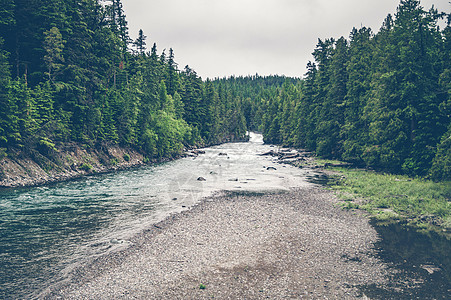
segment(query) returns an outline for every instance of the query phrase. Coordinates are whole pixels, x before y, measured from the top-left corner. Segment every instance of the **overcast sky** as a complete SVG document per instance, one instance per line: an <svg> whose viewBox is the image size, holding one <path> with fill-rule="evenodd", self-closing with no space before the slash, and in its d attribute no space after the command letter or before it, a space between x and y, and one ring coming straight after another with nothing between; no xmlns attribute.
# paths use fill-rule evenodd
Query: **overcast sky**
<svg viewBox="0 0 451 300"><path fill-rule="evenodd" d="M148 49L156 42L159 54L163 49L173 48L176 62L182 70L187 64L196 71L203 79L236 75L252 75L256 73L263 75L275 74L300 77L304 74L307 62L313 59L311 54L319 39L344 36L348 37L352 27L367 26L377 32L388 13L395 13L399 0L122 0L129 25L131 38L135 39L138 31L142 28L147 38ZM433 5L441 11L449 12L451 7L450 0L421 0L422 6L428 9Z"/></svg>

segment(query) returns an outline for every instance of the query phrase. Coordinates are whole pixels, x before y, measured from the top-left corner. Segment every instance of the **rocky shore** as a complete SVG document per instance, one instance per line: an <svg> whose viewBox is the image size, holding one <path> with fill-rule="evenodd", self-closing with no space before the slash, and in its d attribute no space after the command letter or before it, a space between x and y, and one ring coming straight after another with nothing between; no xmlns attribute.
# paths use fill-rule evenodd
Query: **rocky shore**
<svg viewBox="0 0 451 300"><path fill-rule="evenodd" d="M361 212L344 211L336 205L338 201L332 193L311 185L286 192L260 195L241 193L229 193L206 199L188 211L173 215L134 238L127 249L99 258L89 264L74 271L67 281L48 288L38 297L48 299L168 299L300 299L342 299L367 298L359 287L364 285L383 286L386 282L387 266L374 256L373 244L378 236Z"/></svg>

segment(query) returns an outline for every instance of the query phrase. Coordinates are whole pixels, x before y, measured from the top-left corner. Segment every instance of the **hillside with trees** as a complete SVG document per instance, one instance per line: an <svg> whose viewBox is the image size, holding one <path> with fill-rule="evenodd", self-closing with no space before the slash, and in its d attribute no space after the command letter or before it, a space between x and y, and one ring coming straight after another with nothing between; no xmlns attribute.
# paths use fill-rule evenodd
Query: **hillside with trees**
<svg viewBox="0 0 451 300"><path fill-rule="evenodd" d="M240 110L241 104L239 99L232 98L228 91L217 92L209 82L204 82L188 65L180 70L175 60L173 50L158 52L155 44L147 51L147 39L141 29L135 42L130 39L124 12L120 1L59 1L2 0L0 21L1 48L0 91L0 146L5 153L9 148L31 149L52 147L56 144L73 141L92 147L104 143L114 143L138 148L150 157L170 156L179 153L183 147L207 144L243 138L246 130ZM236 121L224 117L236 114Z"/></svg>
<svg viewBox="0 0 451 300"><path fill-rule="evenodd" d="M324 158L338 159L359 165L393 173L402 173L414 176L429 176L436 180L451 180L451 127L450 123L451 109L451 42L450 14L441 13L434 9L424 10L417 0L402 0L395 15L388 15L378 33L366 27L352 29L349 39L343 37L319 40L313 52L314 61L307 64L307 72L301 82L286 82L277 89L266 89L264 93L257 92L250 98L252 114L248 116L250 128L259 128L263 131L265 142L305 148ZM446 25L441 31L438 24L442 20L446 20ZM258 80L253 81L259 87Z"/></svg>

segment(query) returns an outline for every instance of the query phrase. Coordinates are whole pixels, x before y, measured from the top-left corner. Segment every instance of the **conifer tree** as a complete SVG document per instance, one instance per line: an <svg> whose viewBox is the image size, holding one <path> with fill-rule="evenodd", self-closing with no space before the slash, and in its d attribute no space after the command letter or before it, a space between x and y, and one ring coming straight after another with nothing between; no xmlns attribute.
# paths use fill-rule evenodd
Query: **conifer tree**
<svg viewBox="0 0 451 300"><path fill-rule="evenodd" d="M146 42L145 42L147 37L144 34L142 29L140 29L138 35L137 39L135 40L134 45L136 49L137 52L142 55L145 53L146 47Z"/></svg>
<svg viewBox="0 0 451 300"><path fill-rule="evenodd" d="M173 96L175 92L179 89L180 85L179 81L179 77L177 73L177 65L174 59L174 52L172 48L170 48L169 53L167 64L167 76L166 74L167 82L167 86L168 94L172 96Z"/></svg>
<svg viewBox="0 0 451 300"><path fill-rule="evenodd" d="M48 31L44 32L45 39L44 42L44 50L46 51L46 55L44 56L44 60L47 66L48 70L47 74L49 81L53 81L56 72L64 65L60 64L64 62L62 54L64 46L64 42L61 34L57 27L53 27Z"/></svg>
<svg viewBox="0 0 451 300"><path fill-rule="evenodd" d="M371 29L362 26L361 30L353 29L350 36L349 57L347 64L348 80L346 88L347 92L344 103L344 122L340 134L343 152L342 157L344 160L353 162L358 164L362 164L362 158L363 150L368 140L367 134L368 130L363 119L363 111L371 86L371 73L373 49L372 42L373 35Z"/></svg>

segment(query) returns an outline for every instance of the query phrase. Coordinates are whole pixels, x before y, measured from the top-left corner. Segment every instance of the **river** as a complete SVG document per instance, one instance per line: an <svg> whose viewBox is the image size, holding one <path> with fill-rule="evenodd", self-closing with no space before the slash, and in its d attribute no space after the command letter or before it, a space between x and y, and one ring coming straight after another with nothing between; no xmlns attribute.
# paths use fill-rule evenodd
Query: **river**
<svg viewBox="0 0 451 300"><path fill-rule="evenodd" d="M275 158L257 155L275 148L264 144L262 135L251 133L249 143L230 143L203 149L206 153L195 157L189 157L166 163L113 173L91 176L78 180L41 187L0 190L0 299L14 299L31 297L54 282L67 279L71 270L96 257L128 246L132 237L157 222L172 214L188 209L205 197L224 190L265 192L283 190L311 184L307 179L315 173L311 170L278 164ZM400 295L370 287L365 290L373 298L431 295L436 299L447 292L449 281L449 255L446 251L435 256L433 248L427 251L427 260L415 255L415 261L409 262L405 255L397 258L396 247L388 247L395 244L391 239L395 238L401 241L408 235L414 245L418 239L412 232L397 228L396 232L378 229L382 240L376 247L380 248L380 254L389 253L388 263L404 269L416 265L414 272L422 272L420 276L427 277L428 273L420 264L432 264L438 267L433 275L439 279L428 280L428 288L419 293L411 292ZM449 240L441 241L441 250L449 246ZM393 260L394 257L402 263L405 267ZM435 242L427 240L427 245ZM199 176L206 180L201 182Z"/></svg>
<svg viewBox="0 0 451 300"><path fill-rule="evenodd" d="M278 164L272 158L256 155L272 149L270 145L264 145L262 135L251 133L250 143L229 143L204 149L206 153L195 158L189 157L161 164L108 174L91 176L78 180L42 187L0 190L0 299L12 299L25 297L41 289L56 280L64 279L70 270L97 256L126 247L130 238L150 225L159 221L171 214L179 212L193 206L202 198L223 190L263 191L286 190L291 187L308 184L305 179L308 171ZM198 177L203 177L206 181L199 181Z"/></svg>

